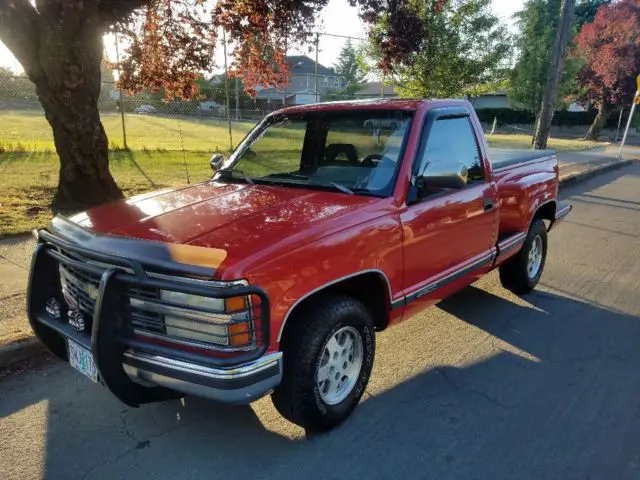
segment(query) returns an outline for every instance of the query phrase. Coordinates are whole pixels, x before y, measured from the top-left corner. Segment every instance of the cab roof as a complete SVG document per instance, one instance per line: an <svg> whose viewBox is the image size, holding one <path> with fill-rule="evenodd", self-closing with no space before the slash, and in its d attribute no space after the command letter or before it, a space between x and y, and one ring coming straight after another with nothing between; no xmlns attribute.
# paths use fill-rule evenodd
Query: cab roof
<svg viewBox="0 0 640 480"><path fill-rule="evenodd" d="M439 106L462 106L468 103L464 100L458 100L448 99L444 100L420 99L400 99L396 98L392 99L374 98L372 99L338 101L288 107L280 110L277 112L287 114L329 111L352 110L396 110L417 111L422 104L433 104Z"/></svg>
<svg viewBox="0 0 640 480"><path fill-rule="evenodd" d="M372 110L404 110L415 111L423 103L428 102L428 100L412 99L390 99L374 98L376 99L351 100L321 103L288 107L278 111L284 113L300 113L324 111L355 110L353 109Z"/></svg>

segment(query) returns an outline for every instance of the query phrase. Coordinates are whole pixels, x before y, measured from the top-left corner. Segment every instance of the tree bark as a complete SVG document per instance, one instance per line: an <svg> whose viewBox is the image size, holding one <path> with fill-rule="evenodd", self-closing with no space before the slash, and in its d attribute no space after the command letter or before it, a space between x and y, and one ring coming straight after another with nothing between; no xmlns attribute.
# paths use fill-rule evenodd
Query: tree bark
<svg viewBox="0 0 640 480"><path fill-rule="evenodd" d="M597 114L584 139L591 141L598 141L600 133L604 126L611 112L607 107L603 105L599 109Z"/></svg>
<svg viewBox="0 0 640 480"><path fill-rule="evenodd" d="M75 2L36 1L37 10L27 0L14 0L8 7L0 5L0 38L14 53L35 85L38 98L44 109L46 118L53 131L54 142L60 161L58 188L52 203L53 211L79 211L123 197L109 170L108 140L99 116L98 105L101 83L100 68L103 52L104 21L98 0L87 0ZM20 22L19 28L14 27L15 22Z"/></svg>

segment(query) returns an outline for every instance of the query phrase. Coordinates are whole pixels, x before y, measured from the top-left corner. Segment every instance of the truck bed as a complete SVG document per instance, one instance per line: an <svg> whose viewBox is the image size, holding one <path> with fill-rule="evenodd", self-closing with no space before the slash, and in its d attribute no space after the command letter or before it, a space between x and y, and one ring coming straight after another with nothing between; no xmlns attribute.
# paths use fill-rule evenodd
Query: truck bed
<svg viewBox="0 0 640 480"><path fill-rule="evenodd" d="M488 157L494 171L527 162L554 156L556 151L552 150L536 150L510 149L488 148L487 153Z"/></svg>

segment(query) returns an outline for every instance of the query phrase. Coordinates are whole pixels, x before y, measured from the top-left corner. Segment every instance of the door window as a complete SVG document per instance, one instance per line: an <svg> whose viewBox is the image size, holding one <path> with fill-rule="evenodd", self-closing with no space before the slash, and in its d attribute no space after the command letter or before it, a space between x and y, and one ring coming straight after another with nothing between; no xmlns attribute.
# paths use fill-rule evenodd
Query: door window
<svg viewBox="0 0 640 480"><path fill-rule="evenodd" d="M436 120L429 134L426 145L422 150L422 155L419 162L418 173L428 172L430 165L450 163L454 164L461 163L467 167L468 171L467 185L484 181L484 171L481 164L479 151L469 118L465 117L445 118Z"/></svg>

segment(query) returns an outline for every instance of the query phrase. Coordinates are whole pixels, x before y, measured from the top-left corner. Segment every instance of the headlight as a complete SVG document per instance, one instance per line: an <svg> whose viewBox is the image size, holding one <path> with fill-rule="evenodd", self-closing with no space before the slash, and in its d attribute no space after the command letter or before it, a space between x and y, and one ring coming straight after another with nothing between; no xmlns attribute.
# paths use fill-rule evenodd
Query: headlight
<svg viewBox="0 0 640 480"><path fill-rule="evenodd" d="M205 297L172 291L161 290L160 292L162 301L184 306L196 307L206 309L210 311L221 313L225 313L225 304L224 299Z"/></svg>
<svg viewBox="0 0 640 480"><path fill-rule="evenodd" d="M248 345L251 339L250 316L248 309L248 299L241 297L234 297L227 299L205 297L178 292L161 290L161 299L165 307L164 321L166 334L171 337L179 338L227 346L239 346Z"/></svg>

